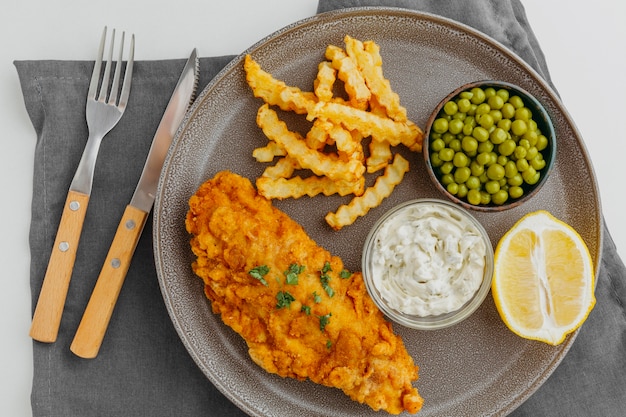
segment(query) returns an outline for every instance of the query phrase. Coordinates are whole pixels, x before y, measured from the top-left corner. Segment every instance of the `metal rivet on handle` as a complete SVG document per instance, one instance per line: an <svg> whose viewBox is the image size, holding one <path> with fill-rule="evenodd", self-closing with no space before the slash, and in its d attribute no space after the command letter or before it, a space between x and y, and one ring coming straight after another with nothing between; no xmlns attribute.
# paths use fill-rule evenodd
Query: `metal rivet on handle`
<svg viewBox="0 0 626 417"><path fill-rule="evenodd" d="M120 267L121 263L119 259L120 258L113 258L111 261L111 266L116 269Z"/></svg>
<svg viewBox="0 0 626 417"><path fill-rule="evenodd" d="M125 225L128 230L131 230L135 228L136 224L134 220L128 220Z"/></svg>
<svg viewBox="0 0 626 417"><path fill-rule="evenodd" d="M80 208L80 204L79 202L74 200L75 201L71 201L69 205L70 210L75 211L76 211Z"/></svg>
<svg viewBox="0 0 626 417"><path fill-rule="evenodd" d="M69 248L70 246L68 242L64 241L59 243L59 250L63 252L66 252Z"/></svg>

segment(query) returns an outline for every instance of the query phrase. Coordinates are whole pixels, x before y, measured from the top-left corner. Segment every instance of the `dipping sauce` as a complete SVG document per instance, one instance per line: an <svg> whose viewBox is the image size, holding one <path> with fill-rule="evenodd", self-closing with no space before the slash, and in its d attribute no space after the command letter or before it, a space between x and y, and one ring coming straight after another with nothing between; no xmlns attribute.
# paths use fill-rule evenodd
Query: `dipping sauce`
<svg viewBox="0 0 626 417"><path fill-rule="evenodd" d="M388 307L401 313L423 317L445 314L459 309L471 299L481 286L485 272L488 248L483 233L475 220L452 205L426 201L422 204L404 206L385 219L373 236L369 262L373 284Z"/></svg>

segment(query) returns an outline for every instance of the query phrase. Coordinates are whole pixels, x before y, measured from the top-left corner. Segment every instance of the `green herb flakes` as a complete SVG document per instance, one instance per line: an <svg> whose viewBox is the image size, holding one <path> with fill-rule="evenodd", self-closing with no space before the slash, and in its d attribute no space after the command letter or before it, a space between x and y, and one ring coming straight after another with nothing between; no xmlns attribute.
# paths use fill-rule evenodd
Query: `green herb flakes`
<svg viewBox="0 0 626 417"><path fill-rule="evenodd" d="M286 283L292 285L297 285L298 283L298 276L304 271L305 267L304 265L299 265L294 263L289 266L288 270L284 272L284 274L286 278Z"/></svg>
<svg viewBox="0 0 626 417"><path fill-rule="evenodd" d="M276 294L277 303L276 308L280 309L283 308L289 308L291 304L291 302L295 301L295 298L289 293L285 291L281 291Z"/></svg>
<svg viewBox="0 0 626 417"><path fill-rule="evenodd" d="M263 278L269 273L270 268L269 267L265 265L261 265L256 267L249 271L249 275L256 279L260 281L263 285L268 286L268 285L267 281Z"/></svg>
<svg viewBox="0 0 626 417"><path fill-rule="evenodd" d="M322 330L322 333L329 322L332 315L332 313L329 313L323 316L319 316L320 328L321 332Z"/></svg>

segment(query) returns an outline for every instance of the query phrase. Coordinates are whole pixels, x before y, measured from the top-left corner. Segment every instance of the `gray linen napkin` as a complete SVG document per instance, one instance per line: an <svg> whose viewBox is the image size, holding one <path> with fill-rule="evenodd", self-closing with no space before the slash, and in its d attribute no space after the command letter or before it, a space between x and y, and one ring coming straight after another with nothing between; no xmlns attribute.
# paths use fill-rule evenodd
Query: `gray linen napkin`
<svg viewBox="0 0 626 417"><path fill-rule="evenodd" d="M158 286L152 252L152 232L150 218L140 241L99 356L93 360L82 360L73 355L68 348L114 233L114 228L136 185L143 163L129 164L129 160L144 161L154 132L185 60L137 61L129 106L118 126L106 137L101 147L91 200L58 340L51 345L34 342L34 369L32 404L33 416L236 416L245 414L224 397L201 373L183 347L168 317ZM83 149L87 134L84 118L84 104L92 63L71 61L16 61L27 110L36 132L31 230L31 281L33 309L36 302L68 187ZM622 416L626 397L626 270L605 227L606 237L597 289L597 304L565 359L544 385L511 415L517 416ZM515 51L551 83L545 59L518 0L427 1L391 0L387 1L319 0L318 13L344 7L381 5L410 8L446 16L479 29ZM201 58L200 90L233 57Z"/></svg>

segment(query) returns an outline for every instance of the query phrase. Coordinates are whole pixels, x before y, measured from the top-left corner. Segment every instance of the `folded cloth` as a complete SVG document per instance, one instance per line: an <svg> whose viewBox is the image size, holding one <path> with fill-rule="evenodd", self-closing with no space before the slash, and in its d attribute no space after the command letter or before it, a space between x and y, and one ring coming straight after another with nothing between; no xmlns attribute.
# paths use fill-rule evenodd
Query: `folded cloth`
<svg viewBox="0 0 626 417"><path fill-rule="evenodd" d="M137 61L133 78L133 89L125 116L103 141L98 159L92 195L58 339L54 344L33 343L34 373L32 392L33 416L241 416L246 415L224 397L202 374L185 350L168 316L159 290L152 252L152 224L149 218L137 249L99 356L93 360L83 360L73 355L68 349L115 231L114 227L133 192L143 164L127 164L128 160L144 161L154 133L185 60ZM16 61L27 110L37 134L35 153L31 228L30 233L32 303L36 303L67 191L87 137L83 106L93 63L78 61ZM564 360L544 385L514 412L513 416L622 416L626 397L626 270L605 227L605 239L596 293L598 302ZM544 57L518 0L475 0L463 2L451 0L410 1L320 0L317 12L357 6L392 6L409 8L441 15L467 24L491 36L517 53L551 83ZM225 56L200 59L201 78L199 88L203 88L232 57Z"/></svg>

